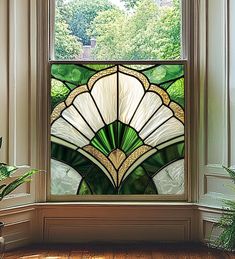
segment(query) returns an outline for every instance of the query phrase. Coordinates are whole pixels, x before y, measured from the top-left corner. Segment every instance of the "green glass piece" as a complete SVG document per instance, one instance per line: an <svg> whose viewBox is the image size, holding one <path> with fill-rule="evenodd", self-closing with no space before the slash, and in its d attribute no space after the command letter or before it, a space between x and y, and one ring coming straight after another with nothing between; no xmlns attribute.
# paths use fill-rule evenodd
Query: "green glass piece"
<svg viewBox="0 0 235 259"><path fill-rule="evenodd" d="M124 132L121 141L121 146L120 146L123 151L128 155L137 148L143 144L142 140L140 139L138 135L134 129L127 126L125 126Z"/></svg>
<svg viewBox="0 0 235 259"><path fill-rule="evenodd" d="M115 125L118 123L113 123L109 125L108 124L109 130L108 129L108 134L110 141L110 145L112 150L117 147L116 140L115 136L116 137L117 126Z"/></svg>
<svg viewBox="0 0 235 259"><path fill-rule="evenodd" d="M160 65L160 66L152 68L149 69L143 72L148 78L150 82L151 83L159 85L165 83L165 82L173 80L183 76L184 74L184 69L183 65Z"/></svg>
<svg viewBox="0 0 235 259"><path fill-rule="evenodd" d="M167 91L170 96L171 100L175 101L177 103L182 107L184 107L184 78L182 78L176 81L169 87Z"/></svg>
<svg viewBox="0 0 235 259"><path fill-rule="evenodd" d="M174 83L174 80L171 81L166 83L161 84L160 87L166 90Z"/></svg>
<svg viewBox="0 0 235 259"><path fill-rule="evenodd" d="M112 140L109 139L109 134L106 132L109 130L104 128L98 131L98 132L92 140L91 143L94 147L100 150L103 154L108 155L112 150L112 146L111 148L110 141L112 144Z"/></svg>
<svg viewBox="0 0 235 259"><path fill-rule="evenodd" d="M80 184L78 192L79 195L88 195L92 194L85 180L83 179Z"/></svg>
<svg viewBox="0 0 235 259"><path fill-rule="evenodd" d="M155 185L153 181L154 180L150 180L145 190L144 194L147 194L152 195L157 194L157 190Z"/></svg>
<svg viewBox="0 0 235 259"><path fill-rule="evenodd" d="M70 91L66 86L66 85L62 83L63 82L53 79L51 79L51 105L52 109L59 103L65 100L70 92Z"/></svg>
<svg viewBox="0 0 235 259"><path fill-rule="evenodd" d="M67 82L72 84L79 85L86 84L92 75L94 75L96 72L82 66L71 64L53 64L51 67L51 72L52 76L59 80Z"/></svg>
<svg viewBox="0 0 235 259"><path fill-rule="evenodd" d="M170 146L164 148L160 150L156 153L145 160L141 165L148 173L152 177L155 173L168 164L176 160L178 160L184 158L184 142L180 142L182 143L177 143Z"/></svg>
<svg viewBox="0 0 235 259"><path fill-rule="evenodd" d="M117 122L116 139L117 137L116 142L117 140L117 146L119 146L120 148L122 139L124 133L125 125L119 122Z"/></svg>
<svg viewBox="0 0 235 259"><path fill-rule="evenodd" d="M91 141L91 144L107 156L111 151L117 148L121 150L126 154L128 155L141 145L143 145L143 141L140 138L135 130L129 126L124 124L120 122L115 121L99 130Z"/></svg>
<svg viewBox="0 0 235 259"><path fill-rule="evenodd" d="M86 64L88 65L83 65L94 70L98 71L111 67L115 65L112 64Z"/></svg>
<svg viewBox="0 0 235 259"><path fill-rule="evenodd" d="M69 83L66 83L67 86L72 90L76 88L77 86L73 84Z"/></svg>
<svg viewBox="0 0 235 259"><path fill-rule="evenodd" d="M120 188L119 193L120 194L126 195L131 194L144 194L147 186L149 185L149 181L151 181L145 171L141 166L139 166L129 175L127 177L123 182ZM151 191L154 192L154 189ZM156 190L155 193L156 195Z"/></svg>
<svg viewBox="0 0 235 259"><path fill-rule="evenodd" d="M126 125L121 122L118 122L117 138L117 142L118 148L122 150L124 153L128 155L132 152L138 147L144 144L143 143L143 142L136 131L132 128L130 126Z"/></svg>
<svg viewBox="0 0 235 259"><path fill-rule="evenodd" d="M75 170L84 178L86 182L89 186L93 194L112 194L116 191L114 187L109 179L105 174L99 167L86 157L81 154L77 151L53 142L51 144L51 156L52 158L65 163L66 164L70 166Z"/></svg>
<svg viewBox="0 0 235 259"><path fill-rule="evenodd" d="M115 194L116 192L116 188L112 185L111 181L106 177L108 176L103 177L103 172L100 170L90 170L87 174L85 178L90 187L93 192L93 194L100 195L107 194ZM100 173L101 171L102 173L102 174Z"/></svg>

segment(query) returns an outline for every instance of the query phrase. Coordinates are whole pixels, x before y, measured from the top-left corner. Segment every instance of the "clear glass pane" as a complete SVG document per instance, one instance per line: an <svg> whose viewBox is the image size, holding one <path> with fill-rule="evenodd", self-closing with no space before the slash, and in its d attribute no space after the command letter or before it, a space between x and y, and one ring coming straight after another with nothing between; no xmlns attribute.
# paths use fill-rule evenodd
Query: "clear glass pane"
<svg viewBox="0 0 235 259"><path fill-rule="evenodd" d="M51 48L54 49L54 59L59 60L128 60L176 60L181 58L182 47L181 36L181 29L182 25L181 20L181 0L56 0L56 7L54 23L54 46Z"/></svg>
<svg viewBox="0 0 235 259"><path fill-rule="evenodd" d="M184 64L154 64L141 68L135 64L131 65L119 64L112 65L67 63L57 62L51 66L51 105L52 109L51 120L51 169L52 193L58 195L74 194L79 195L160 195L180 195L184 193L184 105L185 101L184 88Z"/></svg>

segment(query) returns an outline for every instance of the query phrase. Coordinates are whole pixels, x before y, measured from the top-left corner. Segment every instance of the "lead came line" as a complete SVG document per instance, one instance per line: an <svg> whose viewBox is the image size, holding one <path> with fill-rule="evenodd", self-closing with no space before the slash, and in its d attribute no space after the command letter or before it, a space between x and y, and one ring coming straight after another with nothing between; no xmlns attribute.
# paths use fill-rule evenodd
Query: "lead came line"
<svg viewBox="0 0 235 259"><path fill-rule="evenodd" d="M144 138L143 137L143 141L144 141L158 129L165 123L170 120L170 119L174 117L174 115L171 116L166 120L162 122L162 123L158 125L158 127L153 130Z"/></svg>
<svg viewBox="0 0 235 259"><path fill-rule="evenodd" d="M60 116L69 124L78 132L85 138L88 140L88 143L91 141L79 130L71 123L63 116L63 114Z"/></svg>
<svg viewBox="0 0 235 259"><path fill-rule="evenodd" d="M95 135L95 132L90 125L83 115L82 115L78 109L74 104L73 102L72 105L76 110L78 113L82 118L91 130Z"/></svg>
<svg viewBox="0 0 235 259"><path fill-rule="evenodd" d="M153 113L150 117L143 125L139 131L136 132L140 133L143 129L154 116L161 108L162 107L165 105L161 104L157 109L154 113L153 111Z"/></svg>

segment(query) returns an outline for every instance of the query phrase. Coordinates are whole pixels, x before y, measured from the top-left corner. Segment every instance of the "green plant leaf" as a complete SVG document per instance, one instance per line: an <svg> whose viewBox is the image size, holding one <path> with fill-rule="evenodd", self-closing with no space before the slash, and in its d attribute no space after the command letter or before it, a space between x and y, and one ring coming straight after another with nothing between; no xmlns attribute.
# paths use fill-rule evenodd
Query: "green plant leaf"
<svg viewBox="0 0 235 259"><path fill-rule="evenodd" d="M6 186L4 190L2 191L1 195L1 199L12 192L14 190L22 184L26 182L32 181L30 177L34 174L38 172L38 170L34 169L32 170L31 170L27 172L20 177L15 180Z"/></svg>
<svg viewBox="0 0 235 259"><path fill-rule="evenodd" d="M225 202L224 200L224 205L225 203L226 207L228 207L230 212L234 211L235 213L235 201L230 200L226 200Z"/></svg>
<svg viewBox="0 0 235 259"><path fill-rule="evenodd" d="M0 164L0 181L2 181L6 179L11 176L11 175L15 170L16 172L17 167L13 166L9 166L4 164Z"/></svg>
<svg viewBox="0 0 235 259"><path fill-rule="evenodd" d="M4 188L6 185L7 184L4 184L0 186L0 190Z"/></svg>
<svg viewBox="0 0 235 259"><path fill-rule="evenodd" d="M235 184L235 171L231 169L224 166L222 166L229 174Z"/></svg>

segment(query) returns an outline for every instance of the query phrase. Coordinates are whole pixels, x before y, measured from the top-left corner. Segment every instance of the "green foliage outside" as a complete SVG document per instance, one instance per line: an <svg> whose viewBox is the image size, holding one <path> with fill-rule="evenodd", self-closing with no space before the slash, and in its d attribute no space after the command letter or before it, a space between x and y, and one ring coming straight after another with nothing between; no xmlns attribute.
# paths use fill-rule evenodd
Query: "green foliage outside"
<svg viewBox="0 0 235 259"><path fill-rule="evenodd" d="M57 0L56 16L55 23L55 55L56 59L72 59L77 58L82 51L82 45L89 45L91 38L96 38L96 47L92 54L94 60L124 60L179 59L181 55L181 21L180 0L173 0L173 5L170 7L157 5L155 0L122 0L126 8L123 10L118 6L114 5L108 0Z"/></svg>
<svg viewBox="0 0 235 259"><path fill-rule="evenodd" d="M132 10L130 9L134 8L139 0L122 0L122 1L124 4L127 10Z"/></svg>
<svg viewBox="0 0 235 259"><path fill-rule="evenodd" d="M71 30L70 30L69 26L64 18L63 8L64 7L59 5L56 9L55 22L55 52L54 50L55 55L55 59L74 59L81 53L82 49L82 45L78 38L72 34ZM61 3L60 2L59 0L57 4Z"/></svg>
<svg viewBox="0 0 235 259"><path fill-rule="evenodd" d="M181 23L180 16L179 0L175 0L173 7L161 7L156 4L154 0L139 0L133 9L133 13L128 15L126 12L119 10L110 10L102 12L95 18L91 26L90 33L91 37L96 38L97 46L93 53L95 59L102 60L140 60L161 59L165 60L170 59L179 59L181 54L180 47L181 47L180 38Z"/></svg>
<svg viewBox="0 0 235 259"><path fill-rule="evenodd" d="M66 17L66 21L68 22L70 30L72 31L72 34L76 36L80 40L83 45L89 45L91 36L87 34L93 21L98 14L103 12L104 11L112 9L112 10L116 8L106 0L72 0L67 7L66 13L70 15Z"/></svg>

